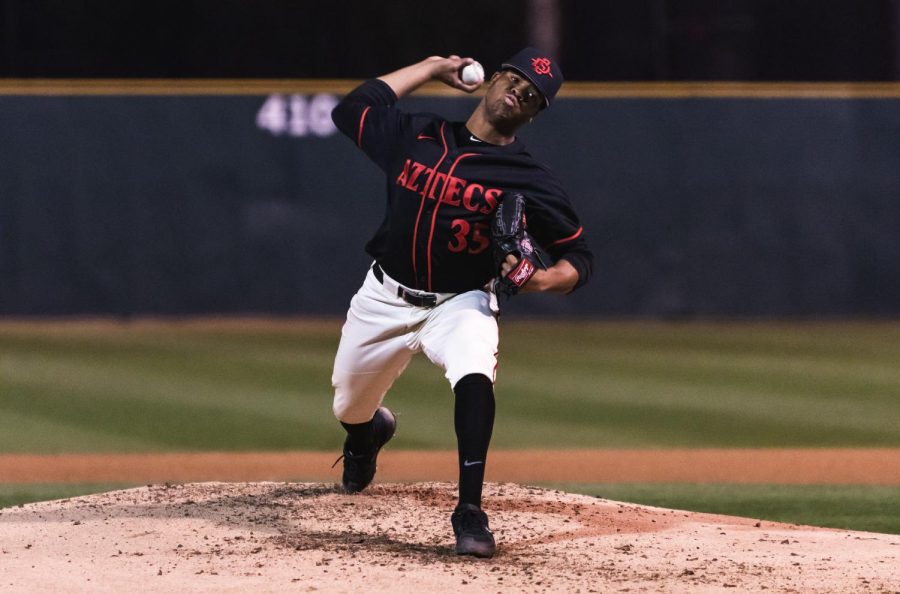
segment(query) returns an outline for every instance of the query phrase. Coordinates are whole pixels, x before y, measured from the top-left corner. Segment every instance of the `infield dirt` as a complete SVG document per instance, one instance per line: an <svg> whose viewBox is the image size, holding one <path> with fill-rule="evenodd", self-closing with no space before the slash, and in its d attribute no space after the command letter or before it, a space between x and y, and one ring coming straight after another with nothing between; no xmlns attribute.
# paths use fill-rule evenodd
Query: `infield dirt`
<svg viewBox="0 0 900 594"><path fill-rule="evenodd" d="M8 592L60 591L121 592L389 592L440 590L483 592L607 592L616 591L715 592L738 591L821 592L900 592L900 536L815 528L641 506L507 483L489 483L484 499L499 546L498 555L488 561L455 556L448 517L456 500L454 483L376 484L361 495L343 495L333 484L260 482L159 485L0 510L0 590Z"/></svg>

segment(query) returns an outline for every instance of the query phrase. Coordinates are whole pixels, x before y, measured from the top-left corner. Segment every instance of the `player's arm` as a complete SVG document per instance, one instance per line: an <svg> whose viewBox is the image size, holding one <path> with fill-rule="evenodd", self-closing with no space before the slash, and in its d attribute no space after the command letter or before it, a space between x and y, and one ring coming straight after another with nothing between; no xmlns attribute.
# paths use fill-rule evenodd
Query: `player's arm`
<svg viewBox="0 0 900 594"><path fill-rule="evenodd" d="M535 274L523 288L525 292L533 291L537 292L570 293L586 283L591 276L593 268L593 254L581 232L583 228L579 227L575 238L550 246L547 250L555 260L555 264L544 270L538 269Z"/></svg>
<svg viewBox="0 0 900 594"><path fill-rule="evenodd" d="M438 80L454 88L470 93L476 90L482 83L468 84L463 82L460 77L460 72L463 67L476 61L472 57L462 58L456 55L452 55L448 57L432 56L422 61L378 77L390 87L399 98L411 93L427 82L434 80Z"/></svg>
<svg viewBox="0 0 900 594"><path fill-rule="evenodd" d="M351 140L386 172L390 167L391 159L413 126L411 118L394 107L399 98L409 93L430 80L440 80L453 87L468 92L474 91L479 85L462 83L459 77L459 69L475 60L454 56L443 58L435 56L375 79L367 80L344 97L332 111L332 119L339 130Z"/></svg>
<svg viewBox="0 0 900 594"><path fill-rule="evenodd" d="M545 292L566 294L574 290L580 278L578 270L566 259L561 259L545 270L537 269L534 274L521 289L522 293L533 292ZM505 262L501 266L501 274L504 276L514 269L519 260L513 255L508 255Z"/></svg>

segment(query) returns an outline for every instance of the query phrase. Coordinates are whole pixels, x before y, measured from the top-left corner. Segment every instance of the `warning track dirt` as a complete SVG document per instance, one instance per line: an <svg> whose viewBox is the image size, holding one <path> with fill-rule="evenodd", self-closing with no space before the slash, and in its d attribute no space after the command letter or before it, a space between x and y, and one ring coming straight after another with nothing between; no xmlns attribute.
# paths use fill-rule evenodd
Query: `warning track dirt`
<svg viewBox="0 0 900 594"><path fill-rule="evenodd" d="M608 482L672 482L900 485L900 448L870 449L697 449L639 450L491 450L486 480L520 483L551 482L603 483ZM215 452L210 453L21 455L0 453L0 476L5 483L138 483L161 482L293 480L316 481L338 481L341 467L331 468L338 452L273 452L259 453ZM383 482L438 481L455 480L457 475L457 453L449 451L400 451L387 449L379 458L378 480Z"/></svg>

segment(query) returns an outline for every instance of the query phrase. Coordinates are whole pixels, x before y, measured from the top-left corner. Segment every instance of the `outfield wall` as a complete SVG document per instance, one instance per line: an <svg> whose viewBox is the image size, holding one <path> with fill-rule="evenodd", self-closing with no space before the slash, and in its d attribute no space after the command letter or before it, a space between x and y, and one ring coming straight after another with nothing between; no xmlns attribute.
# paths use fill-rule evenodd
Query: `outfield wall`
<svg viewBox="0 0 900 594"><path fill-rule="evenodd" d="M253 313L342 314L368 263L362 247L383 215L383 179L346 138L335 133L327 113L348 84L326 81L314 84L257 85L220 89L134 82L114 89L43 89L26 85L0 87L0 315ZM527 296L510 309L548 314L668 316L897 315L900 309L900 90L890 87L879 93L854 92L851 84L838 93L776 93L751 84L726 94L675 86L581 85L522 132L533 154L551 165L568 187L597 257L593 282L568 298ZM405 107L464 119L476 100L427 93L404 100Z"/></svg>

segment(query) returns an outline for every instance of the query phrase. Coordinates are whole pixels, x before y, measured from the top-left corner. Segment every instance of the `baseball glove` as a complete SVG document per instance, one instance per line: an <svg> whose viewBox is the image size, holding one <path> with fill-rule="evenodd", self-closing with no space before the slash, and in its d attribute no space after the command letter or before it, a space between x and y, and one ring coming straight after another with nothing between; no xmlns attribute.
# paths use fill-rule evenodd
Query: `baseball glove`
<svg viewBox="0 0 900 594"><path fill-rule="evenodd" d="M547 258L541 255L539 247L526 230L526 222L524 209L525 199L521 193L513 193L506 196L496 210L492 224L493 253L495 268L498 277L494 284L495 292L510 297L518 293L521 288L538 270L547 268ZM501 267L510 253L518 258L518 264L505 276L501 276Z"/></svg>

